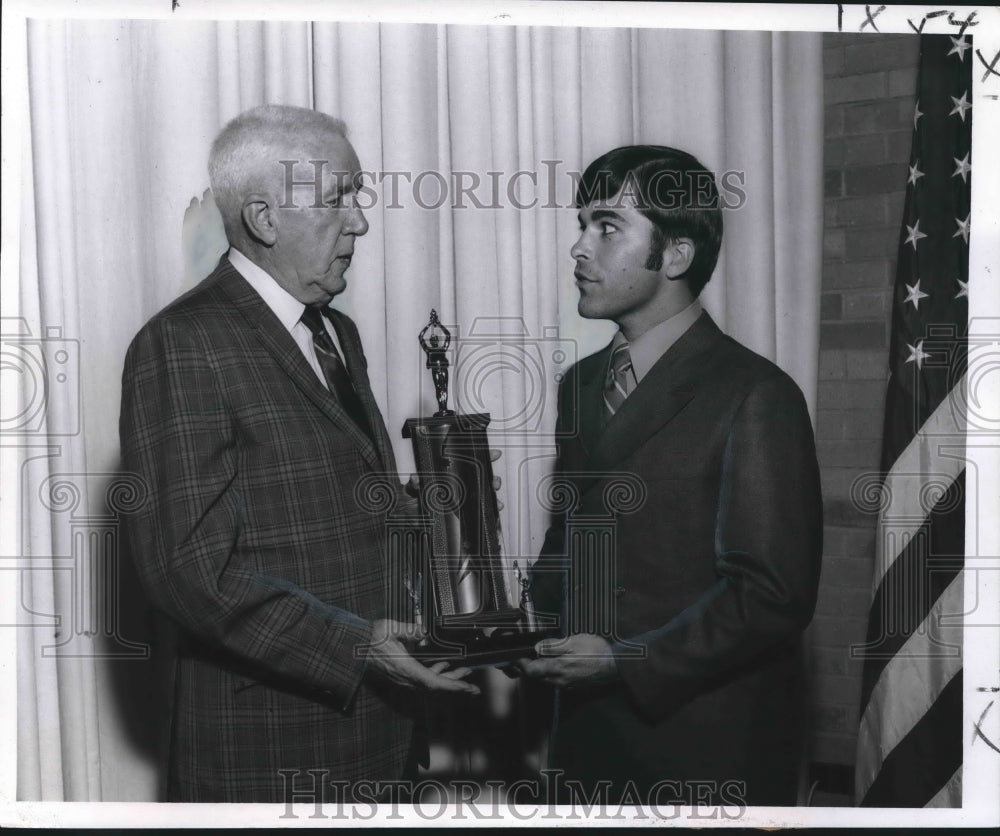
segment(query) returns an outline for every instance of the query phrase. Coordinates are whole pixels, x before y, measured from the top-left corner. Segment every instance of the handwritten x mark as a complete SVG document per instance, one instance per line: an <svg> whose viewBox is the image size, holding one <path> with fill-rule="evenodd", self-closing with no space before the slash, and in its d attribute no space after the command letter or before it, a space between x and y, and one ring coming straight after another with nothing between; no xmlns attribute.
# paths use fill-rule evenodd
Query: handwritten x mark
<svg viewBox="0 0 1000 836"><path fill-rule="evenodd" d="M1000 76L1000 72L994 69L1000 59L1000 51L995 55L992 61L988 65L980 50L976 49L975 53L983 65L986 69L981 81L985 82L990 75Z"/></svg>
<svg viewBox="0 0 1000 836"><path fill-rule="evenodd" d="M999 753L1000 753L1000 748L987 738L983 732L982 733L981 725L987 714L995 702L991 701L982 712L979 719L974 725L973 743L976 737L981 738L990 748Z"/></svg>
<svg viewBox="0 0 1000 836"><path fill-rule="evenodd" d="M859 28L859 31L863 31L866 26L870 24L876 32L880 31L874 22L874 18L880 14L885 10L886 6L881 4L872 14L871 6L866 4L865 9L866 15L866 19Z"/></svg>

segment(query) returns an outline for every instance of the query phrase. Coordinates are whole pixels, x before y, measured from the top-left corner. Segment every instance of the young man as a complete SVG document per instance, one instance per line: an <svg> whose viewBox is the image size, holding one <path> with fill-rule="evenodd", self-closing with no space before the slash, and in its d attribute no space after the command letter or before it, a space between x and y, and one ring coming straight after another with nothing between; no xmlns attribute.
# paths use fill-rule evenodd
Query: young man
<svg viewBox="0 0 1000 836"><path fill-rule="evenodd" d="M558 474L574 488L577 505L555 519L534 572L534 595L539 608L568 616L567 638L539 643L539 659L519 663L523 673L561 687L558 712L549 766L563 770L563 787L587 793L610 786L612 802L781 805L795 804L802 722L799 640L813 613L820 569L822 528L819 478L810 420L801 392L787 374L722 333L697 300L715 268L723 231L715 179L692 155L667 147L639 146L615 149L590 164L577 190L581 235L572 249L581 316L613 320L620 328L609 346L572 367L560 387ZM597 559L607 561L599 572L584 520L608 515L616 481L625 478L637 498L617 515L613 546Z"/></svg>

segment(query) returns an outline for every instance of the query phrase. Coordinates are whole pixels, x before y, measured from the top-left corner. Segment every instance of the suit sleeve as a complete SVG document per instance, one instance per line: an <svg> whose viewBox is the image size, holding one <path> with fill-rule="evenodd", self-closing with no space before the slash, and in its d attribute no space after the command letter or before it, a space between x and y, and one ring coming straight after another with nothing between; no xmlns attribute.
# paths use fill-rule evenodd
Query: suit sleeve
<svg viewBox="0 0 1000 836"><path fill-rule="evenodd" d="M716 584L662 627L629 640L646 647L645 659L626 658L620 644L614 647L621 676L638 705L651 717L662 717L730 671L748 664L777 645L795 640L813 618L822 552L822 503L813 435L805 402L797 386L786 375L775 375L761 382L747 395L732 424L724 450L715 537Z"/></svg>
<svg viewBox="0 0 1000 836"><path fill-rule="evenodd" d="M139 475L148 489L148 499L137 513L125 517L132 558L151 602L204 642L237 655L268 672L329 693L345 708L351 701L365 670L365 655L355 650L369 641L372 627L368 621L320 600L293 583L259 575L241 559L240 541L244 533L244 511L235 483L240 455L230 414L221 393L209 351L194 329L178 317L154 320L135 339L125 359L120 435L124 468Z"/></svg>

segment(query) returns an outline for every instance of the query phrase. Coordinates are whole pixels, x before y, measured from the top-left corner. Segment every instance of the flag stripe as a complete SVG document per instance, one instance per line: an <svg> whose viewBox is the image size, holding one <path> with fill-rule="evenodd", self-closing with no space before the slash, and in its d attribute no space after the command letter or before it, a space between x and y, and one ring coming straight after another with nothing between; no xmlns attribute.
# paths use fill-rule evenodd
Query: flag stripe
<svg viewBox="0 0 1000 836"><path fill-rule="evenodd" d="M960 669L918 723L887 756L877 777L861 802L861 806L880 807L906 807L925 806L947 785L962 762L962 674Z"/></svg>
<svg viewBox="0 0 1000 836"><path fill-rule="evenodd" d="M964 595L965 405L968 303L968 223L971 199L971 119L968 98L972 83L971 45L967 36L925 35L921 36L914 127L894 288L882 456L883 483L867 644L858 650L864 658L861 711L855 779L858 802L870 806L901 807L959 803L961 779L961 642Z"/></svg>
<svg viewBox="0 0 1000 836"><path fill-rule="evenodd" d="M915 533L922 525L927 512L921 502L921 490L929 477L941 482L954 480L965 466L964 450L966 425L965 398L967 379L964 375L951 391L950 396L942 400L892 465L885 479L882 491L888 505L880 513L881 521L892 521L893 531ZM877 587L897 555L882 552L884 543L880 538L876 545L877 551L873 588Z"/></svg>
<svg viewBox="0 0 1000 836"><path fill-rule="evenodd" d="M926 620L894 658L887 664L873 690L862 717L859 732L859 759L856 771L856 788L860 799L872 784L883 759L920 721L922 716L933 704L944 687L961 669L961 626L941 623L942 617L962 613L964 597L964 575L959 575L940 597Z"/></svg>
<svg viewBox="0 0 1000 836"><path fill-rule="evenodd" d="M934 506L923 527L912 536L895 560L876 591L870 614L864 656L873 663L864 666L862 688L862 705L867 705L872 690L889 660L904 647L910 636L924 623L938 599L961 570L964 559L964 534L965 516L963 471ZM886 537L888 532L882 530L881 537Z"/></svg>
<svg viewBox="0 0 1000 836"><path fill-rule="evenodd" d="M961 806L962 776L962 766L959 766L951 778L941 789L925 806L932 808L948 808Z"/></svg>

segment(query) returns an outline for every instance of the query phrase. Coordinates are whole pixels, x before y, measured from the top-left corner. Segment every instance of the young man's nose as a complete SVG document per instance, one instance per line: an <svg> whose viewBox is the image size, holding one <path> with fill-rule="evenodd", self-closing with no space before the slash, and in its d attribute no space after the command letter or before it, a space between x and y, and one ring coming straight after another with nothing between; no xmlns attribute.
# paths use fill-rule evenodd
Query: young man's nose
<svg viewBox="0 0 1000 836"><path fill-rule="evenodd" d="M570 250L570 254L573 259L577 260L590 258L590 246L586 239L586 233L582 232Z"/></svg>

